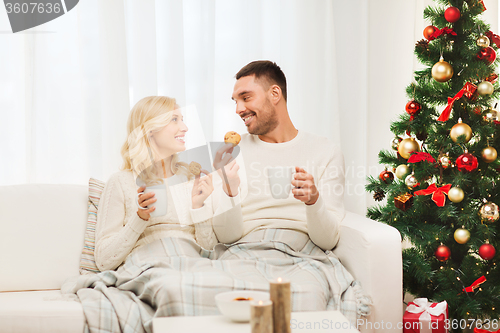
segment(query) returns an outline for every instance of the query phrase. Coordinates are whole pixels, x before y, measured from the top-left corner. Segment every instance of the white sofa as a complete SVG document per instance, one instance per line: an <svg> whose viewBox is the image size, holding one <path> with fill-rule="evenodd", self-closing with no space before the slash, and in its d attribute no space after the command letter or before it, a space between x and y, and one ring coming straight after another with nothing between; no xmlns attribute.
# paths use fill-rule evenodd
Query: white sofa
<svg viewBox="0 0 500 333"><path fill-rule="evenodd" d="M66 278L79 274L79 264L87 216L88 188L81 185L52 185L29 184L0 187L0 251L0 333L20 333L41 332L60 333L83 332L84 318L82 308L78 302L62 298L59 288ZM400 233L390 226L348 212L344 220L339 243L334 251L348 270L361 282L363 287L373 300L372 314L360 328L362 332L402 332L398 329L388 330L389 322L394 329L402 319L402 269Z"/></svg>

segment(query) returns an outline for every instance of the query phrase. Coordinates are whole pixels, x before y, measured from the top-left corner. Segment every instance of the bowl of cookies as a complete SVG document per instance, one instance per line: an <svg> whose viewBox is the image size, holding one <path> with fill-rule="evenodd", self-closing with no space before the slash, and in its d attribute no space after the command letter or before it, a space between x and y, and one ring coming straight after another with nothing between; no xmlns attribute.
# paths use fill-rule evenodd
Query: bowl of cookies
<svg viewBox="0 0 500 333"><path fill-rule="evenodd" d="M270 300L270 294L267 292L243 290L233 291L220 293L215 296L216 305L221 313L226 317L236 322L248 322L250 319L250 301Z"/></svg>

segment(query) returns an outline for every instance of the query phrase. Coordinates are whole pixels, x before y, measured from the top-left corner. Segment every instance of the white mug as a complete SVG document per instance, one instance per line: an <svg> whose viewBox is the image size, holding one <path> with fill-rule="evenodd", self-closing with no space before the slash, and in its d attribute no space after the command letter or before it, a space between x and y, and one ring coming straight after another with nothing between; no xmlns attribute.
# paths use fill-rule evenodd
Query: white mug
<svg viewBox="0 0 500 333"><path fill-rule="evenodd" d="M167 214L167 189L165 184L157 185L146 187L144 191L137 194L137 200L136 202L138 207L144 209L148 209L154 206L157 208L152 212L150 214L151 217L163 216ZM151 204L146 207L140 207L138 200L140 195L151 192L155 193L154 197L157 201Z"/></svg>
<svg viewBox="0 0 500 333"><path fill-rule="evenodd" d="M286 199L289 197L292 187L291 180L292 182L292 177L295 172L295 167L291 166L287 167L271 167L267 168L267 173L272 197L276 199Z"/></svg>

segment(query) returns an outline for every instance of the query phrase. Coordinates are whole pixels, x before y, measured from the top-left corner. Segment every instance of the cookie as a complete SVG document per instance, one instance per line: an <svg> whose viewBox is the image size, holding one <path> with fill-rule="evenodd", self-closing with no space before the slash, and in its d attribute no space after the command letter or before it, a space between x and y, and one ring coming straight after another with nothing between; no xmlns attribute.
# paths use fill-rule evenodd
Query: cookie
<svg viewBox="0 0 500 333"><path fill-rule="evenodd" d="M192 161L189 165L189 172L195 175L196 176L200 174L201 172L201 165L199 163Z"/></svg>
<svg viewBox="0 0 500 333"><path fill-rule="evenodd" d="M224 137L224 142L226 143L230 143L234 146L238 145L241 139L240 135L237 132L233 131L229 131L231 132L227 132Z"/></svg>

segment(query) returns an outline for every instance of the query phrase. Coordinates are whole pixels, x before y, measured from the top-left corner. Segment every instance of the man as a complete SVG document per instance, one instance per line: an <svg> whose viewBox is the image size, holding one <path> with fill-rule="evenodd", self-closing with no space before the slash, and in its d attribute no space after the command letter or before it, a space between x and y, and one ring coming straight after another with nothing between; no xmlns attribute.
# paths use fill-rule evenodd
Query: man
<svg viewBox="0 0 500 333"><path fill-rule="evenodd" d="M232 145L228 144L218 151L214 159L214 166L219 169L223 182L223 194L214 221L214 229L221 243L232 243L255 230L265 228L290 229L306 233L315 244L324 250L331 250L338 243L340 224L344 216L343 198L344 184L344 164L342 152L326 138L296 129L289 116L287 108L287 92L285 75L275 63L268 61L254 61L245 66L237 73L232 98L236 104L236 112L247 125L248 134L243 134L240 144L241 154L231 162ZM267 177L266 168L276 166L294 166L296 171L291 182L294 187L288 199L275 199L271 196ZM220 169L224 165L225 176Z"/></svg>

